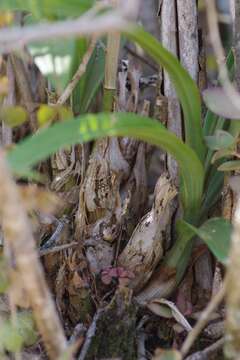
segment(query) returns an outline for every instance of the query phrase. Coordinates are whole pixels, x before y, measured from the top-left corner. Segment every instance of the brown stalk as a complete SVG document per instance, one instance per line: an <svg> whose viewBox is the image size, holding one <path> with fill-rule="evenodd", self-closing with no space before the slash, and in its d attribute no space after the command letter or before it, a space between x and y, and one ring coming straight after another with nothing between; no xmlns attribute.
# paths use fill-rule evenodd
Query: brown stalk
<svg viewBox="0 0 240 360"><path fill-rule="evenodd" d="M161 39L164 46L176 56L178 56L177 23L176 0L163 0L162 2L160 16L161 14ZM166 71L163 71L164 83L164 96L166 96L168 100L168 120L167 126L169 130L175 133L178 137L182 137L182 128L181 111L180 107L175 90L169 77ZM177 183L178 174L177 165L176 161L169 155L167 155L167 167L172 179Z"/></svg>
<svg viewBox="0 0 240 360"><path fill-rule="evenodd" d="M105 69L104 90L103 105L104 111L113 111L113 103L116 90L116 83L117 75L118 61L120 46L120 41L121 37L120 32L113 32L108 34L107 41L107 45L106 60ZM112 0L111 2L113 6L117 6L120 0Z"/></svg>
<svg viewBox="0 0 240 360"><path fill-rule="evenodd" d="M227 312L226 323L226 337L225 354L228 359L239 359L240 343L240 324L239 319L240 305L240 295L239 288L237 285L239 281L240 268L240 264L239 260L240 256L240 223L239 219L240 213L240 198L238 192L237 196L237 202L233 217L233 222L234 228L232 238L232 242L230 254L229 259L229 263L227 275L228 279L226 297Z"/></svg>
<svg viewBox="0 0 240 360"><path fill-rule="evenodd" d="M182 346L181 352L184 357L189 351L196 340L206 325L210 320L210 316L213 312L219 305L222 301L225 295L226 291L226 279L219 291L211 300L204 311L202 312L200 317L198 321L194 327L189 333Z"/></svg>
<svg viewBox="0 0 240 360"><path fill-rule="evenodd" d="M83 74L85 73L88 63L95 48L97 40L97 37L94 36L91 41L87 51L86 52L83 57L82 61L72 79L67 86L62 94L59 98L57 102L57 105L63 105L68 99L71 95L73 91Z"/></svg>
<svg viewBox="0 0 240 360"><path fill-rule="evenodd" d="M13 253L17 270L22 281L22 285L25 289L31 305L38 329L41 335L50 359L56 359L67 347L67 342L50 293L47 286L39 259L31 229L31 225L21 200L21 197L7 166L3 151L1 149L0 154L0 213L4 237L6 243Z"/></svg>
<svg viewBox="0 0 240 360"><path fill-rule="evenodd" d="M23 61L15 55L11 54L10 57L11 61L14 71L19 91L20 92L23 103L27 110L29 114L31 129L34 133L37 129L36 106L34 96L31 87L30 83L31 83L25 68Z"/></svg>

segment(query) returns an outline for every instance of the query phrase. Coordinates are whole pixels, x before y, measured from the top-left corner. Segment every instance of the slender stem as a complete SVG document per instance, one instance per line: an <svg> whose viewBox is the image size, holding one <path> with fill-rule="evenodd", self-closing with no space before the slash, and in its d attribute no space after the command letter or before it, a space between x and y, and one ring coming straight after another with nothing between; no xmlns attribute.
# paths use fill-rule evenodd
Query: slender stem
<svg viewBox="0 0 240 360"><path fill-rule="evenodd" d="M209 303L205 310L202 313L198 321L195 326L189 333L183 344L181 351L182 355L184 356L188 353L194 342L197 338L205 326L210 320L210 316L212 313L219 305L222 301L225 295L226 291L226 281L225 281L222 286L222 287L219 291L212 299Z"/></svg>
<svg viewBox="0 0 240 360"><path fill-rule="evenodd" d="M0 149L0 200L1 204L0 211L1 223L4 235L4 239L13 252L16 266L21 280L22 285L26 291L27 296L30 302L35 320L50 359L57 359L67 348L67 343L62 325L58 316L53 299L48 289L41 264L39 260L33 236L30 222L25 209L21 201L21 198L17 187L8 169L3 151Z"/></svg>
<svg viewBox="0 0 240 360"><path fill-rule="evenodd" d="M116 92L116 79L117 75L118 61L120 46L120 39L121 37L120 32L113 32L108 34L107 41L107 47L105 71L104 89L103 104L103 110L109 112L113 110L114 97ZM113 7L117 5L119 0L112 0Z"/></svg>
<svg viewBox="0 0 240 360"><path fill-rule="evenodd" d="M63 105L68 99L71 95L77 84L82 76L86 71L88 63L95 48L97 39L94 35L87 50L83 57L82 61L72 79L67 86L62 94L59 98L57 102L57 105Z"/></svg>

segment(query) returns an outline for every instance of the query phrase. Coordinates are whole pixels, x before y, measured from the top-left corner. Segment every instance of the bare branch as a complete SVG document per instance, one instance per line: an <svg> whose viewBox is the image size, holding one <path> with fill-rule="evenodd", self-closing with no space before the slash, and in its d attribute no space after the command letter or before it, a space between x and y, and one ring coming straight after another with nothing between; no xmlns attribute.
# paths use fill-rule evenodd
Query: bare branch
<svg viewBox="0 0 240 360"><path fill-rule="evenodd" d="M240 253L240 197L238 192L236 195L236 206L233 212L233 216L232 220L233 224L233 228L231 248L229 256L229 260L227 274L228 279L227 288L226 305L227 305L226 328L226 342L225 346L226 358L231 359L239 359L240 343L240 336L239 313L240 296L239 287L235 285L239 283L240 265L239 259Z"/></svg>
<svg viewBox="0 0 240 360"><path fill-rule="evenodd" d="M188 334L188 335L183 344L181 351L182 355L185 356L189 351L194 342L197 338L205 326L209 321L210 320L210 316L212 313L219 305L223 299L225 295L226 291L226 279L223 283L222 287L219 291L212 299L209 303L205 310L202 312L200 317L198 321L194 327Z"/></svg>
<svg viewBox="0 0 240 360"><path fill-rule="evenodd" d="M50 293L47 286L39 259L31 229L31 225L28 218L18 190L11 176L6 163L3 151L0 151L0 214L3 228L4 238L9 247L12 251L14 256L17 270L22 280L22 284L28 296L38 328L41 334L47 350L50 359L56 359L67 347L67 342Z"/></svg>
<svg viewBox="0 0 240 360"><path fill-rule="evenodd" d="M67 20L49 24L49 23L28 26L26 27L19 27L5 28L0 31L0 53L7 53L17 49L21 49L26 45L32 42L36 42L46 40L60 38L68 38L74 36L84 36L94 34L100 35L108 31L113 31L126 29L131 23L125 19L120 11L114 10L106 14L97 16L93 11L86 14L75 20Z"/></svg>
<svg viewBox="0 0 240 360"><path fill-rule="evenodd" d="M94 37L93 38L86 53L84 55L82 61L72 79L69 83L64 91L57 101L57 105L63 105L68 99L71 95L73 91L83 74L85 73L87 66L88 63L95 48L97 39L98 38Z"/></svg>

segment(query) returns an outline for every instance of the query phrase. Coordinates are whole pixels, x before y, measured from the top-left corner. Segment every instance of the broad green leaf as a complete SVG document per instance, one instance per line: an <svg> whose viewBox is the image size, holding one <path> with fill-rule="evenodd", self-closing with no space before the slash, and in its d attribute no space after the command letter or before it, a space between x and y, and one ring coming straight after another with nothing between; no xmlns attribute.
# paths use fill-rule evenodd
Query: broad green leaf
<svg viewBox="0 0 240 360"><path fill-rule="evenodd" d="M75 17L80 15L91 7L95 2L94 0L67 0L69 1L61 0L1 0L0 5L0 10L23 10L31 12L37 19L44 18L48 18L71 17Z"/></svg>
<svg viewBox="0 0 240 360"><path fill-rule="evenodd" d="M211 169L208 179L206 189L204 193L204 200L201 209L201 217L206 218L206 216L208 212L212 207L218 201L221 194L221 190L223 186L224 180L224 176L223 172L219 172L216 167L217 166L213 166Z"/></svg>
<svg viewBox="0 0 240 360"><path fill-rule="evenodd" d="M140 45L158 64L162 65L169 74L181 103L184 115L185 129L186 143L193 149L194 149L201 161L204 161L205 154L206 150L203 137L201 122L201 104L199 91L195 83L186 70L181 65L177 59L156 40L153 36L146 32L140 27L136 27L127 32L126 31L126 36Z"/></svg>
<svg viewBox="0 0 240 360"><path fill-rule="evenodd" d="M205 242L209 248L219 261L226 263L228 256L230 248L231 242L232 226L230 222L222 218L212 218L205 222L201 227L197 228L183 221L181 221L185 226L192 230L193 234L195 234L201 238Z"/></svg>
<svg viewBox="0 0 240 360"><path fill-rule="evenodd" d="M55 152L60 148L82 142L86 142L100 137L109 136L127 136L134 137L160 147L168 152L175 157L178 162L180 168L182 179L181 195L184 208L186 211L185 215L188 221L195 221L198 216L202 193L204 172L201 163L193 150L158 122L148 118L129 113L103 114L93 114L84 116L61 123L56 124L49 128L43 129L38 133L24 141L13 149L8 155L8 160L12 170L18 173L29 169L38 162L44 159Z"/></svg>
<svg viewBox="0 0 240 360"><path fill-rule="evenodd" d="M100 40L97 45L87 65L86 71L82 76L78 84L74 90L72 96L72 107L75 114L83 114L87 112L104 78L105 54L104 47L104 43ZM72 78L77 70L81 62L84 55L88 48L88 41L84 38L75 40L75 49L74 53L72 57L72 62L70 72Z"/></svg>
<svg viewBox="0 0 240 360"><path fill-rule="evenodd" d="M184 274L188 265L191 254L193 243L193 233L190 229L185 226L182 226L182 222L177 222L177 228L176 226L177 234L177 238L174 244L171 249L167 252L162 264L163 270L166 269L166 270L173 269L176 271L176 278L175 280L177 285L181 280Z"/></svg>
<svg viewBox="0 0 240 360"><path fill-rule="evenodd" d="M235 141L235 139L231 134L226 131L222 130L217 130L214 135L205 137L205 140L209 149L214 150L224 149L228 148L233 145L234 145Z"/></svg>
<svg viewBox="0 0 240 360"><path fill-rule="evenodd" d="M220 165L218 168L219 171L230 171L239 170L240 168L240 160L233 160L231 161L227 161Z"/></svg>
<svg viewBox="0 0 240 360"><path fill-rule="evenodd" d="M0 120L10 127L15 127L20 125L24 123L27 119L28 118L26 110L23 107L19 106L5 106L0 109Z"/></svg>
<svg viewBox="0 0 240 360"><path fill-rule="evenodd" d="M87 112L96 94L99 89L102 82L104 78L105 54L104 47L99 44L96 48L90 60L85 74L83 77L83 81L82 92L80 97L79 106L79 112L82 114Z"/></svg>
<svg viewBox="0 0 240 360"><path fill-rule="evenodd" d="M86 38L78 38L80 39L75 39L74 46L74 50L72 56L70 70L70 76L72 79L74 75L79 68L79 64L82 63L82 59L88 48L88 39ZM85 79L85 74L83 74L80 80L75 88L72 93L71 100L72 108L75 115L80 113L80 108L82 100L81 97L83 95L85 82L84 77Z"/></svg>

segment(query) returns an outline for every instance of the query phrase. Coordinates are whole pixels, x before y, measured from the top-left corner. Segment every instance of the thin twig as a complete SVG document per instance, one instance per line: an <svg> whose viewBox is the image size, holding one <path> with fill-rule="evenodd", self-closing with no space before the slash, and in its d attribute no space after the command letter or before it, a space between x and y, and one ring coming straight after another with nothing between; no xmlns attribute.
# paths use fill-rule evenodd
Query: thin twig
<svg viewBox="0 0 240 360"><path fill-rule="evenodd" d="M30 122L31 129L33 132L37 130L37 126L36 107L34 96L30 85L30 80L26 71L26 69L22 60L15 55L11 54L13 55L10 55L10 59L13 67L19 92L23 101L24 105L26 108L29 114Z"/></svg>
<svg viewBox="0 0 240 360"><path fill-rule="evenodd" d="M66 224L67 224L67 221L63 219L64 220L57 220L56 218L57 224L56 228L55 230L49 239L41 246L41 250L44 251L49 249L56 245L59 241L61 237L61 236Z"/></svg>
<svg viewBox="0 0 240 360"><path fill-rule="evenodd" d="M209 356L218 351L223 347L224 343L224 338L222 338L220 339L208 347L201 351L195 353L187 357L185 360L201 360L208 359L209 357Z"/></svg>
<svg viewBox="0 0 240 360"><path fill-rule="evenodd" d="M115 31L115 32L108 33L107 40L106 58L105 63L104 91L103 98L103 110L108 112L113 110L115 91L116 93L117 80L116 82L117 76L118 62L120 47L120 39L121 37L120 32ZM111 0L112 7L116 7L118 5L120 0Z"/></svg>
<svg viewBox="0 0 240 360"><path fill-rule="evenodd" d="M57 101L57 105L63 105L68 99L71 95L74 89L82 76L85 72L89 61L92 55L96 45L97 39L98 38L94 36L91 41L87 51L86 52L83 57L82 61L72 79L69 83L64 91Z"/></svg>
<svg viewBox="0 0 240 360"><path fill-rule="evenodd" d="M78 359L79 360L84 360L86 356L90 346L93 338L95 335L97 327L97 322L103 312L103 309L98 309L89 328L87 332L85 341L79 356Z"/></svg>
<svg viewBox="0 0 240 360"><path fill-rule="evenodd" d="M210 40L214 51L218 67L219 75L219 80L229 100L233 105L236 109L240 111L240 95L231 82L228 75L228 71L225 62L225 55L220 36L218 24L218 16L216 8L215 1L211 0L205 0L205 7L206 5L208 23Z"/></svg>
<svg viewBox="0 0 240 360"><path fill-rule="evenodd" d="M6 68L8 81L8 92L7 96L4 101L4 105L7 106L15 106L16 104L16 87L15 76L12 64L11 63L10 57L8 55L7 60L7 64ZM13 129L5 124L3 120L2 122L1 136L2 146L11 145L13 141Z"/></svg>
<svg viewBox="0 0 240 360"><path fill-rule="evenodd" d="M226 292L226 281L225 279L221 288L217 294L213 297L206 308L202 313L198 321L194 327L188 334L182 346L181 351L182 355L185 356L188 352L200 333L208 322L209 322L210 318L210 316L212 313L217 307L220 304L224 297Z"/></svg>
<svg viewBox="0 0 240 360"><path fill-rule="evenodd" d="M232 359L236 360L239 359L240 347L240 326L239 322L240 300L240 294L238 285L240 273L240 264L239 260L240 252L240 195L237 191L234 195L235 196L232 220L233 225L233 229L231 243L231 247L229 255L229 263L227 271L228 282L227 284L226 303L226 307L227 311L225 328L226 336L225 352L228 359Z"/></svg>
<svg viewBox="0 0 240 360"><path fill-rule="evenodd" d="M125 45L124 48L129 53L134 57L140 61L148 66L156 72L158 72L158 67L153 64L149 61L148 60L148 59L143 56L139 54L128 46L129 45Z"/></svg>
<svg viewBox="0 0 240 360"><path fill-rule="evenodd" d="M163 44L170 52L176 56L178 56L178 41L177 36L178 32L177 25L177 16L176 9L177 9L175 0L163 0L161 7L161 40ZM164 96L166 96L168 100L168 113L167 126L168 130L173 131L180 139L182 136L182 127L181 110L179 102L176 95L176 92L173 85L168 73L164 69L163 74L163 78ZM167 168L172 178L177 185L178 182L178 169L177 162L173 159L174 158L167 153Z"/></svg>
<svg viewBox="0 0 240 360"><path fill-rule="evenodd" d="M84 36L93 34L97 34L99 36L109 31L123 30L130 26L130 21L125 20L121 12L116 10L97 16L92 12L86 14L75 20L67 20L49 24L47 23L23 27L17 27L5 28L0 31L0 53L8 53L14 50L20 49L32 42L36 42L50 39L51 38L68 38L74 36Z"/></svg>
<svg viewBox="0 0 240 360"><path fill-rule="evenodd" d="M54 253L62 251L67 249L70 248L77 246L79 244L76 242L71 242L71 243L58 246L52 247L54 248L43 249L39 251L39 255L40 257L48 255Z"/></svg>
<svg viewBox="0 0 240 360"><path fill-rule="evenodd" d="M26 291L29 300L32 307L37 326L44 342L50 359L55 359L67 349L67 343L64 332L58 317L53 300L46 283L41 265L39 260L37 251L31 228L31 224L21 200L19 191L8 169L3 151L0 151L0 214L5 241L13 253L16 267L21 279L21 283Z"/></svg>

